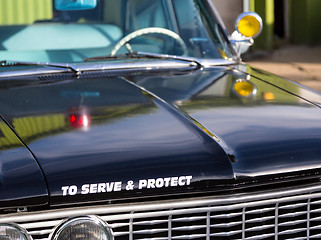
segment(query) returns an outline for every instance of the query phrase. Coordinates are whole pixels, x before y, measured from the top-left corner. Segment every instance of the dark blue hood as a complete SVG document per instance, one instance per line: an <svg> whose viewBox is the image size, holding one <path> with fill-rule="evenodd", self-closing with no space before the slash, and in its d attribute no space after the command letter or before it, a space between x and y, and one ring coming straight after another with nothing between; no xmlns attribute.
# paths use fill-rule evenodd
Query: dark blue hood
<svg viewBox="0 0 321 240"><path fill-rule="evenodd" d="M321 166L321 112L319 106L321 99L320 94L281 78L258 70L253 69L241 64L238 68L222 71L207 71L195 73L194 79L198 79L192 84L191 79L184 76L172 78L165 78L155 77L142 81L141 85L167 101L175 104L177 108L199 122L220 140L219 143L230 157L236 179L245 178L250 178L249 181L253 181L253 177L262 177L274 179L279 178L282 174L289 178L289 172L292 177L300 176L303 171L314 170L317 175ZM245 97L237 94L233 88L234 84L241 81L246 81L252 83L254 87L254 94ZM185 95L178 93L173 94L173 89L169 94L166 88L172 89L179 86L186 86L190 84L189 89ZM141 79L137 78L136 82L140 84Z"/></svg>
<svg viewBox="0 0 321 240"><path fill-rule="evenodd" d="M321 157L321 127L319 123L321 116L320 109L314 104L299 96L301 91L299 86L290 86L287 90L264 81L261 76L249 75L233 68L213 68L182 74L171 73L160 75L135 75L124 78L115 77L85 78L76 79L57 84L39 85L1 90L1 100L3 115L31 150L44 172L52 205L129 198L195 193L228 189L241 183L260 181L273 181L281 177L295 177L304 174L318 174ZM242 97L233 90L234 83L242 80L250 81L255 87L255 93L249 97Z"/></svg>
<svg viewBox="0 0 321 240"><path fill-rule="evenodd" d="M6 108L5 116L32 151L43 170L47 181L50 194L51 204L60 204L113 199L166 195L193 192L201 192L211 187L230 184L234 177L230 162L226 154L216 141L206 133L188 116L156 96L121 78L97 78L95 79L79 79L62 84L54 84L2 90L1 96L6 100Z"/></svg>
<svg viewBox="0 0 321 240"><path fill-rule="evenodd" d="M45 179L42 172L32 154L28 151L20 140L12 131L4 121L0 118L0 163L0 209L7 208L47 205L49 201L48 193Z"/></svg>

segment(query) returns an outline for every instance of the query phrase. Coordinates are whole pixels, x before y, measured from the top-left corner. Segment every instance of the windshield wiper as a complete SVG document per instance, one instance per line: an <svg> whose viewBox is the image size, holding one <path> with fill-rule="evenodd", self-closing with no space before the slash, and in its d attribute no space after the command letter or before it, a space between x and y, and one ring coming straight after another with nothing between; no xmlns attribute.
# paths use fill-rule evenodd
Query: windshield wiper
<svg viewBox="0 0 321 240"><path fill-rule="evenodd" d="M78 76L81 74L80 70L76 68L72 65L67 63L52 63L34 62L17 61L3 60L1 61L0 62L0 67L20 66L41 66L54 67L63 68L71 70L74 74Z"/></svg>
<svg viewBox="0 0 321 240"><path fill-rule="evenodd" d="M118 55L110 56L112 55L94 57L88 58L83 59L83 61L94 61L107 60L111 60L130 59L128 58L135 59L145 58L152 59L156 59L173 60L186 61L184 62L194 63L198 68L202 68L204 67L200 61L196 58L192 57L178 56L174 55L162 54L153 53L141 52L129 52L129 53Z"/></svg>

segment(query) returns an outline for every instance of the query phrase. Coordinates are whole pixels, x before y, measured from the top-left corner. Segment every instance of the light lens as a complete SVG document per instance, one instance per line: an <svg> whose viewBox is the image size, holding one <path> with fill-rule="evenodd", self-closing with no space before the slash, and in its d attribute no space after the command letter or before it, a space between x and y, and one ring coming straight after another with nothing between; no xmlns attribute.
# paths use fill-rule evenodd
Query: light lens
<svg viewBox="0 0 321 240"><path fill-rule="evenodd" d="M31 236L23 229L22 228L15 224L0 224L0 240L32 240Z"/></svg>
<svg viewBox="0 0 321 240"><path fill-rule="evenodd" d="M83 217L79 217L70 219L64 222L57 227L51 237L52 240L114 240L111 230L106 223L97 217L93 216L85 216Z"/></svg>
<svg viewBox="0 0 321 240"><path fill-rule="evenodd" d="M237 29L243 36L248 37L255 37L261 32L262 28L262 21L261 17L257 14L252 12L248 13L241 14L237 21Z"/></svg>

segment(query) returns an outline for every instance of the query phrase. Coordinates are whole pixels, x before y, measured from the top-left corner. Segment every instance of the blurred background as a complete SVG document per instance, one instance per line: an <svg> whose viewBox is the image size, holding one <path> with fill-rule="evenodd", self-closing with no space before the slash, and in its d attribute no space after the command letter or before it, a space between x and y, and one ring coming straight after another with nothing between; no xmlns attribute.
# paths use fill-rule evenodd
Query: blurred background
<svg viewBox="0 0 321 240"><path fill-rule="evenodd" d="M263 30L260 36L257 37L254 44L248 52L241 57L251 65L271 72L310 87L321 92L321 0L223 0L212 0L220 13L224 23L229 33L234 32L234 24L237 17L242 11L253 11L258 13L263 19Z"/></svg>

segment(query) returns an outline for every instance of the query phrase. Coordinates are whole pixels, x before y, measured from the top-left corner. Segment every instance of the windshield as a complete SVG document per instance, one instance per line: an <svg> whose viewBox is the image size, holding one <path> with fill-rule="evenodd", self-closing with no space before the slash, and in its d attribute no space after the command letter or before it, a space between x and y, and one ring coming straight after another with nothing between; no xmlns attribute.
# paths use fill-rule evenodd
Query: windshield
<svg viewBox="0 0 321 240"><path fill-rule="evenodd" d="M96 0L88 0L83 2L95 2L94 6L79 8L65 7L64 2L78 2L67 0L0 0L0 6L2 13L0 20L0 60L50 62L63 62L72 63L81 62L86 58L108 55L117 55L135 51L140 51L152 53L194 57L204 59L227 59L233 57L233 53L220 25L212 18L201 0Z"/></svg>

